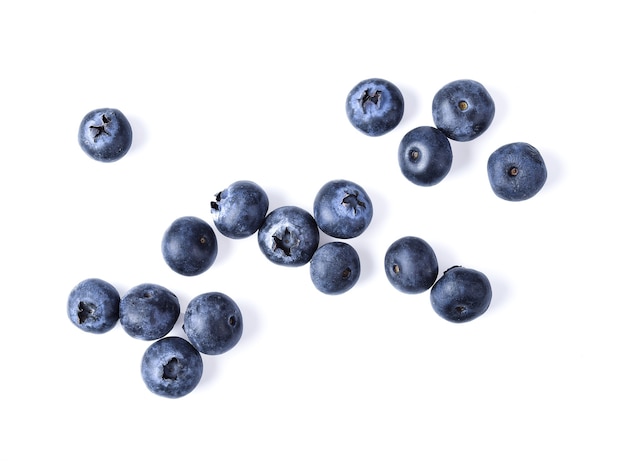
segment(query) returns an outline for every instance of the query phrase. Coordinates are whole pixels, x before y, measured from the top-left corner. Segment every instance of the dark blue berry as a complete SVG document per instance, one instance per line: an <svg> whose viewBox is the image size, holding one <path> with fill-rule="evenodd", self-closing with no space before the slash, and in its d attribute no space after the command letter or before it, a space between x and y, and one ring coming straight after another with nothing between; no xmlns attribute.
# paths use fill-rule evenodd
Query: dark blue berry
<svg viewBox="0 0 626 464"><path fill-rule="evenodd" d="M77 327L86 332L97 334L101 334L107 332L113 328L119 319L120 296L116 288L111 284L101 279L95 278L89 278L78 283L70 292L67 303L67 314L72 323Z"/></svg>
<svg viewBox="0 0 626 464"><path fill-rule="evenodd" d="M491 96L482 84L473 80L463 79L448 83L435 94L432 104L432 113L435 126L443 132L450 139L461 142L473 140L485 132L491 124L495 114L495 105Z"/></svg>
<svg viewBox="0 0 626 464"><path fill-rule="evenodd" d="M543 187L547 179L547 169L543 158L538 150L530 144L522 142L515 142L501 147L491 154L488 160L487 167L489 181L492 189L497 196L507 201L520 201L528 199L536 195Z"/></svg>
<svg viewBox="0 0 626 464"><path fill-rule="evenodd" d="M214 196L215 200L211 202L211 211L215 226L224 236L235 239L247 238L257 232L263 221L268 211L269 201L267 194L259 185L250 181L236 181Z"/></svg>
<svg viewBox="0 0 626 464"><path fill-rule="evenodd" d="M411 130L401 139L398 151L398 160L401 172L407 179L417 185L424 186L431 186L440 182L449 172L451 168L453 157L452 149L447 136L439 129L427 126L422 126Z"/></svg>
<svg viewBox="0 0 626 464"><path fill-rule="evenodd" d="M482 272L472 269L459 266L454 266L446 271L435 283L431 289L430 296L431 304L436 313L447 321L458 323L471 321L485 313L491 303L492 289L489 280Z"/></svg>
<svg viewBox="0 0 626 464"><path fill-rule="evenodd" d="M242 335L243 323L241 311L235 301L225 294L218 292L209 292L195 297L190 301L184 314L183 329L191 344L202 353L210 355L219 355L233 348L239 341Z"/></svg>
<svg viewBox="0 0 626 464"><path fill-rule="evenodd" d="M120 306L120 323L124 330L132 337L143 340L155 340L166 336L173 328L180 315L180 305L177 296L166 288L156 284L144 283L131 288L121 299Z"/></svg>
<svg viewBox="0 0 626 464"><path fill-rule="evenodd" d="M165 261L171 269L182 275L189 276L199 275L211 267L216 259L218 248L217 238L213 229L206 221L194 216L185 216L177 219L170 225L164 234L161 245L162 254Z"/></svg>
<svg viewBox="0 0 626 464"><path fill-rule="evenodd" d="M358 281L360 274L360 261L358 253L350 244L343 242L329 242L319 247L315 252L310 262L310 276L314 285L320 292L331 295L335 295L344 293L353 287Z"/></svg>
<svg viewBox="0 0 626 464"><path fill-rule="evenodd" d="M117 109L107 108L101 108L92 111L85 115L79 127L78 140L81 149L89 156L97 161L106 162L113 162L122 158L130 149L132 142L132 129L128 120L122 112Z"/></svg>
<svg viewBox="0 0 626 464"><path fill-rule="evenodd" d="M371 78L359 82L349 93L345 104L347 116L351 124L361 132L369 136L379 136L387 133L396 127L400 122L404 113L404 98L398 87L385 79Z"/></svg>
<svg viewBox="0 0 626 464"><path fill-rule="evenodd" d="M186 340L180 337L171 336L159 339L148 346L142 358L141 365L141 374L144 382L149 390L157 395L169 398L179 398L185 396L196 388L201 379L203 371L203 361L199 352Z"/></svg>
<svg viewBox="0 0 626 464"><path fill-rule="evenodd" d="M402 292L412 294L422 293L432 287L436 280L438 273L438 260L432 247L424 240L418 237L410 236L405 236L393 242L386 251L384 262L386 276L393 287Z"/></svg>
<svg viewBox="0 0 626 464"><path fill-rule="evenodd" d="M286 266L301 266L309 262L319 245L320 235L319 229L314 218L308 211L296 206L282 206L271 211L266 217L257 234L259 247L264 255L273 263Z"/></svg>
<svg viewBox="0 0 626 464"><path fill-rule="evenodd" d="M325 233L333 237L344 239L353 238L362 234L370 224L373 216L373 209L370 197L362 187L354 182L342 179L330 181L323 185L318 192L314 200L313 215L320 229Z"/></svg>

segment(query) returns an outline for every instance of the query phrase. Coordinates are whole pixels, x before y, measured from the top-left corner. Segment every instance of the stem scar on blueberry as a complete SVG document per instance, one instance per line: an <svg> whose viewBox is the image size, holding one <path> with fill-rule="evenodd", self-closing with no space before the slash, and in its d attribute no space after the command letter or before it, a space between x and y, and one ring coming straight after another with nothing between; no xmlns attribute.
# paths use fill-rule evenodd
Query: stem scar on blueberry
<svg viewBox="0 0 626 464"><path fill-rule="evenodd" d="M399 274L400 272L400 266L398 264L394 264L392 268L392 269L395 274Z"/></svg>
<svg viewBox="0 0 626 464"><path fill-rule="evenodd" d="M163 369L162 380L170 380L174 381L178 379L177 378L180 368L178 358L174 357L167 362L167 363L163 365Z"/></svg>
<svg viewBox="0 0 626 464"><path fill-rule="evenodd" d="M465 101L463 100L458 103L458 108L462 111L466 111L469 107L468 103Z"/></svg>
<svg viewBox="0 0 626 464"><path fill-rule="evenodd" d="M359 207L364 208L366 207L365 203L358 199L359 192L354 193L345 192L345 196L342 200L341 204L345 206L353 209L354 214L356 214Z"/></svg>
<svg viewBox="0 0 626 464"><path fill-rule="evenodd" d="M103 134L110 135L109 132L107 132L106 128L107 124L111 122L111 119L107 117L107 116L103 114L101 120L102 118L102 124L100 125L93 125L89 126L89 129L91 129L92 134L94 141L100 136Z"/></svg>
<svg viewBox="0 0 626 464"><path fill-rule="evenodd" d="M417 161L420 156L420 154L419 150L415 149L411 149L409 153L410 159L412 161Z"/></svg>
<svg viewBox="0 0 626 464"><path fill-rule="evenodd" d="M349 278L352 272L350 268L345 268L342 273L342 279L344 279L344 280Z"/></svg>
<svg viewBox="0 0 626 464"><path fill-rule="evenodd" d="M235 316L231 315L228 320L228 324L231 326L235 326L237 322L237 318Z"/></svg>
<svg viewBox="0 0 626 464"><path fill-rule="evenodd" d="M275 234L273 236L273 246L272 248L274 252L278 249L283 251L286 256L291 256L291 248L298 245L299 241L297 237L287 228L285 228L281 237Z"/></svg>
<svg viewBox="0 0 626 464"><path fill-rule="evenodd" d="M89 317L93 315L96 309L96 304L81 301L78 305L78 313L77 313L80 324L84 323Z"/></svg>
<svg viewBox="0 0 626 464"><path fill-rule="evenodd" d="M376 106L379 106L380 101L382 93L380 90L376 90L373 94L370 95L370 89L366 89L363 93L361 97L358 101L363 111L365 111L365 105L369 102Z"/></svg>
<svg viewBox="0 0 626 464"><path fill-rule="evenodd" d="M465 306L459 305L454 308L457 313L459 315L465 312L466 308L464 307Z"/></svg>
<svg viewBox="0 0 626 464"><path fill-rule="evenodd" d="M514 166L513 166L508 169L508 175L512 177L514 177L518 175L519 174L519 170L518 167Z"/></svg>

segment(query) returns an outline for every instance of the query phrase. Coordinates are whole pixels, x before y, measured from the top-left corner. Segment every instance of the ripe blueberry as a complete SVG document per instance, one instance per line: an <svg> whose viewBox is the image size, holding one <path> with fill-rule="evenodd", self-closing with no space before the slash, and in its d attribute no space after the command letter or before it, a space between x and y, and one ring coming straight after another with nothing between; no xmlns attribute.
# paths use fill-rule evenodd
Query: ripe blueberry
<svg viewBox="0 0 626 464"><path fill-rule="evenodd" d="M447 136L439 129L427 126L422 126L409 131L401 140L398 151L398 160L401 172L407 179L417 185L424 186L431 186L440 182L449 172L451 168L453 157L451 146Z"/></svg>
<svg viewBox="0 0 626 464"><path fill-rule="evenodd" d="M257 232L263 221L268 211L269 201L267 194L259 185L250 181L236 181L214 196L215 200L211 202L211 211L214 223L219 232L229 238L238 239L250 236Z"/></svg>
<svg viewBox="0 0 626 464"><path fill-rule="evenodd" d="M180 307L178 298L169 290L159 285L148 283L144 283L131 288L120 300L120 323L126 333L135 338L143 340L155 340L166 336L173 328L180 315Z"/></svg>
<svg viewBox="0 0 626 464"><path fill-rule="evenodd" d="M282 206L271 211L266 217L257 234L258 244L263 254L273 263L286 266L301 266L309 262L313 254L318 247L320 238L320 231L314 218L308 211L296 206Z"/></svg>
<svg viewBox="0 0 626 464"><path fill-rule="evenodd" d="M218 248L217 238L212 228L206 221L194 216L185 216L177 219L170 225L164 234L161 245L162 254L165 261L171 269L180 274L187 276L193 276L201 274L211 267L216 259Z"/></svg>
<svg viewBox="0 0 626 464"><path fill-rule="evenodd" d="M314 285L320 292L331 295L335 295L343 293L352 288L358 280L360 275L360 260L357 252L350 244L343 242L329 242L319 247L315 252L310 262L310 277Z"/></svg>
<svg viewBox="0 0 626 464"><path fill-rule="evenodd" d="M330 181L323 185L318 192L314 200L313 215L320 230L333 237L344 239L353 238L362 234L370 224L373 216L373 207L369 196L361 186L351 181L340 179Z"/></svg>
<svg viewBox="0 0 626 464"><path fill-rule="evenodd" d="M210 355L219 355L233 348L240 340L243 328L242 314L237 304L228 296L219 292L210 292L196 296L190 301L184 314L183 329L190 342L199 352Z"/></svg>
<svg viewBox="0 0 626 464"><path fill-rule="evenodd" d="M101 334L107 332L113 328L119 319L120 296L116 288L109 283L101 279L93 278L89 278L78 283L71 291L68 298L67 307L67 314L72 323L77 327L86 332L97 334Z"/></svg>
<svg viewBox="0 0 626 464"><path fill-rule="evenodd" d="M492 296L492 290L489 280L482 272L472 269L459 266L454 266L446 271L435 283L431 289L430 296L431 304L436 313L447 321L459 323L471 321L484 313L489 307Z"/></svg>
<svg viewBox="0 0 626 464"><path fill-rule="evenodd" d="M545 163L539 151L530 144L522 142L516 142L500 147L490 155L487 165L488 178L492 189L497 196L507 201L521 201L531 198L541 190L547 179L547 171Z"/></svg>
<svg viewBox="0 0 626 464"><path fill-rule="evenodd" d="M450 139L461 142L473 140L485 132L491 124L495 114L495 105L491 96L482 84L473 80L463 79L448 83L435 94L432 104L432 113L435 126L443 132Z"/></svg>
<svg viewBox="0 0 626 464"><path fill-rule="evenodd" d="M148 346L142 358L141 365L141 373L144 383L151 392L167 398L179 398L186 395L196 388L201 379L203 371L203 361L199 352L186 340L180 337L172 336L159 339Z"/></svg>
<svg viewBox="0 0 626 464"><path fill-rule="evenodd" d="M416 294L428 290L435 283L438 273L438 261L432 247L424 240L418 237L406 236L396 240L390 245L385 254L384 263L386 275L392 286L403 293Z"/></svg>
<svg viewBox="0 0 626 464"><path fill-rule="evenodd" d="M371 78L359 82L349 93L345 104L347 116L351 124L361 132L369 136L379 136L389 132L399 124L403 116L404 110L404 98L398 87L385 79Z"/></svg>
<svg viewBox="0 0 626 464"><path fill-rule="evenodd" d="M113 162L122 158L130 149L132 142L132 129L128 120L122 112L117 109L107 108L101 108L92 111L85 115L80 125L78 135L78 141L81 148L86 154L97 161L106 162Z"/></svg>

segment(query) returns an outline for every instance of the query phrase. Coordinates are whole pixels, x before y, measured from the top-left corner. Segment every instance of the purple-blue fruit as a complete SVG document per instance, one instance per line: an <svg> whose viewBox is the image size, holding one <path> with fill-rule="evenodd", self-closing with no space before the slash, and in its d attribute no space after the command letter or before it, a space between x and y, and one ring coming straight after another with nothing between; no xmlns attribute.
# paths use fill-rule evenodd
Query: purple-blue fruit
<svg viewBox="0 0 626 464"><path fill-rule="evenodd" d="M435 312L447 321L458 323L467 322L475 319L485 313L491 303L492 295L492 288L486 275L477 270L460 266L455 266L445 271L443 275L437 280L431 289L430 296L431 304Z"/></svg>
<svg viewBox="0 0 626 464"><path fill-rule="evenodd" d="M78 141L81 148L86 154L95 160L102 162L113 162L122 158L129 150L132 144L133 135L130 123L124 114L117 109L109 108L102 108L91 111L85 115L80 124L78 135Z"/></svg>
<svg viewBox="0 0 626 464"><path fill-rule="evenodd" d="M211 213L216 227L224 236L234 239L246 238L257 232L263 221L268 211L269 201L267 194L259 185L251 181L242 180L233 183L223 190L215 195L215 200L211 202Z"/></svg>
<svg viewBox="0 0 626 464"><path fill-rule="evenodd" d="M310 277L315 287L321 292L330 295L335 295L344 293L353 287L357 282L359 278L361 269L359 256L356 250L350 244L343 242L329 242L317 248L310 262Z"/></svg>
<svg viewBox="0 0 626 464"><path fill-rule="evenodd" d="M526 200L536 195L543 187L547 179L547 169L542 156L536 148L526 142L515 142L500 147L490 155L487 165L488 178L493 192L502 199L510 201L519 201Z"/></svg>
<svg viewBox="0 0 626 464"><path fill-rule="evenodd" d="M428 126L420 126L406 133L399 144L398 155L398 162L402 173L408 180L417 185L424 186L430 186L438 184L450 171L453 159L453 152L448 137L439 129Z"/></svg>
<svg viewBox="0 0 626 464"><path fill-rule="evenodd" d="M221 292L208 292L195 297L190 301L184 314L183 329L190 342L199 352L210 355L218 355L230 350L238 343L242 335L243 327L242 313L234 300Z"/></svg>
<svg viewBox="0 0 626 464"><path fill-rule="evenodd" d="M120 300L120 323L126 333L135 338L143 340L154 340L164 337L172 330L180 315L180 305L177 296L165 287L150 283L144 283L131 288Z"/></svg>
<svg viewBox="0 0 626 464"><path fill-rule="evenodd" d="M492 123L495 113L495 104L491 96L483 85L476 81L468 79L461 79L449 83L444 86L435 94L432 104L432 113L435 126L439 129L450 139L462 142L473 140L485 132Z"/></svg>
<svg viewBox="0 0 626 464"><path fill-rule="evenodd" d="M170 225L164 234L161 244L161 249L164 260L173 271L185 276L196 276L208 270L215 262L218 250L217 238L213 229L206 221L194 216L185 216L177 219Z"/></svg>
<svg viewBox="0 0 626 464"><path fill-rule="evenodd" d="M387 133L396 127L400 122L404 113L404 98L398 87L385 79L372 78L361 81L350 91L346 100L345 107L348 119L357 130L369 136L379 136Z"/></svg>
<svg viewBox="0 0 626 464"><path fill-rule="evenodd" d="M188 394L196 388L200 381L203 373L203 361L199 352L186 340L180 337L172 336L159 339L148 346L142 358L141 365L141 375L145 384L149 390L157 395L168 398L179 398Z"/></svg>
<svg viewBox="0 0 626 464"><path fill-rule="evenodd" d="M342 179L336 179L328 182L322 186L316 195L313 206L313 215L320 230L334 238L347 239L359 236L367 229L373 217L373 207L370 197L362 187L354 182Z"/></svg>
<svg viewBox="0 0 626 464"><path fill-rule="evenodd" d="M100 334L110 331L116 324L119 319L119 314L120 296L116 288L111 284L101 279L95 278L89 278L78 283L70 292L67 303L67 314L72 323L77 327L84 331L89 333Z"/></svg>
<svg viewBox="0 0 626 464"><path fill-rule="evenodd" d="M384 265L387 278L393 287L402 292L412 294L422 293L432 287L436 280L438 273L438 260L432 247L423 239L413 236L405 236L394 241L387 250L384 259Z"/></svg>

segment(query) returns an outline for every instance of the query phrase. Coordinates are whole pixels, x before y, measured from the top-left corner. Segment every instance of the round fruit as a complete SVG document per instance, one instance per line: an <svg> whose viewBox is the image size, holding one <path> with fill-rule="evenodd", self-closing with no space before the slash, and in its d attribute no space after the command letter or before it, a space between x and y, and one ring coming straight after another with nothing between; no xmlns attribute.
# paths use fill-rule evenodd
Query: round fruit
<svg viewBox="0 0 626 464"><path fill-rule="evenodd" d="M520 201L528 199L536 195L543 187L547 179L547 169L544 161L539 151L529 143L517 142L501 146L489 157L487 165L488 178L493 192L502 199L510 201Z"/></svg>
<svg viewBox="0 0 626 464"><path fill-rule="evenodd" d="M126 333L135 338L143 340L154 340L164 337L172 330L180 315L180 305L177 296L166 288L156 284L144 283L131 288L120 300L120 323Z"/></svg>
<svg viewBox="0 0 626 464"><path fill-rule="evenodd" d="M397 240L390 245L385 255L384 261L386 276L393 287L402 292L414 294L421 293L432 287L438 275L438 262L433 249L426 241L418 237L406 236Z"/></svg>
<svg viewBox="0 0 626 464"><path fill-rule="evenodd" d="M344 293L353 287L359 279L360 273L360 260L357 252L350 244L343 242L330 242L323 245L316 250L310 262L310 277L315 287L321 292L330 295L335 295Z"/></svg>
<svg viewBox="0 0 626 464"><path fill-rule="evenodd" d="M373 209L370 197L360 185L348 180L340 179L327 182L321 187L314 200L313 215L320 230L333 237L344 239L353 238L362 234L370 224L373 216Z"/></svg>
<svg viewBox="0 0 626 464"><path fill-rule="evenodd" d="M182 275L189 276L199 275L211 267L216 260L218 249L217 238L212 228L205 220L192 216L185 216L177 219L170 225L164 234L161 245L161 250L165 261L171 269Z"/></svg>
<svg viewBox="0 0 626 464"><path fill-rule="evenodd" d="M385 79L371 78L359 82L349 93L345 104L348 120L359 131L369 136L379 136L389 132L399 124L404 114L404 98L398 87Z"/></svg>
<svg viewBox="0 0 626 464"><path fill-rule="evenodd" d="M122 158L130 149L132 142L132 129L128 120L122 112L116 109L110 108L101 108L92 111L85 115L79 127L78 140L81 149L89 156L95 160L102 162L113 162Z"/></svg>
<svg viewBox="0 0 626 464"><path fill-rule="evenodd" d="M86 332L97 334L101 334L107 332L113 328L119 319L119 314L120 296L116 288L109 283L101 279L93 278L89 278L78 283L71 291L68 298L67 307L67 314L72 323L77 327Z"/></svg>
<svg viewBox="0 0 626 464"><path fill-rule="evenodd" d="M409 131L401 140L398 151L398 161L402 174L410 181L417 185L424 186L431 186L440 182L449 172L452 165L453 155L451 146L448 138L441 130L427 126L422 126Z"/></svg>
<svg viewBox="0 0 626 464"><path fill-rule="evenodd" d="M228 296L219 292L209 292L195 297L190 301L184 314L184 320L183 329L190 342L199 352L210 355L219 355L233 348L239 341L242 335L243 327L242 314L237 304Z"/></svg>
<svg viewBox="0 0 626 464"><path fill-rule="evenodd" d="M446 271L435 283L431 289L430 296L431 304L436 313L447 321L459 323L470 321L482 315L489 307L492 296L492 290L489 280L482 272L472 269L459 266L454 266Z"/></svg>
<svg viewBox="0 0 626 464"><path fill-rule="evenodd" d="M463 79L448 83L435 94L432 104L432 112L435 126L439 129L450 139L461 142L473 140L485 132L491 124L495 114L495 105L491 96L482 84L473 80Z"/></svg>

